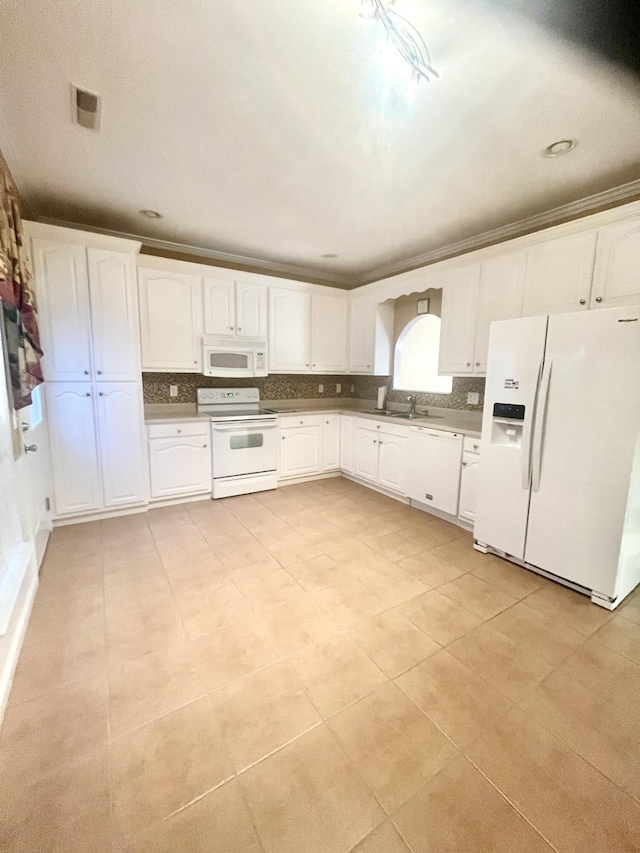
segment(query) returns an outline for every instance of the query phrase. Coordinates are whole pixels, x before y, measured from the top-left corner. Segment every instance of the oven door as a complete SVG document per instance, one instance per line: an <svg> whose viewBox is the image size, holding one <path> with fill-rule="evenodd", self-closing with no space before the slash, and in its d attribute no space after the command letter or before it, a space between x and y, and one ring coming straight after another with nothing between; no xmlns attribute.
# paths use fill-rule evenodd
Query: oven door
<svg viewBox="0 0 640 853"><path fill-rule="evenodd" d="M207 376L234 378L251 377L255 375L255 351L251 349L224 349L205 346L203 350L203 374Z"/></svg>
<svg viewBox="0 0 640 853"><path fill-rule="evenodd" d="M278 420L267 420L265 421L240 421L213 423L212 428L213 473L214 479L266 472L271 472L277 470L278 448Z"/></svg>

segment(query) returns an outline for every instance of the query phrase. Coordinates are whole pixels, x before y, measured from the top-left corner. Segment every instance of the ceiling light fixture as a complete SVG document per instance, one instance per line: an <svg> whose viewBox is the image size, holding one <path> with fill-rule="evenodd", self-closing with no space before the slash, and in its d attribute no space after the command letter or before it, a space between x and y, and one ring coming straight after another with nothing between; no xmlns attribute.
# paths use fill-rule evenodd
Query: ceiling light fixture
<svg viewBox="0 0 640 853"><path fill-rule="evenodd" d="M553 143L546 147L542 153L542 156L546 158L556 158L569 153L575 149L577 145L577 139L564 139Z"/></svg>
<svg viewBox="0 0 640 853"><path fill-rule="evenodd" d="M163 218L162 214L156 211L149 209L143 209L139 211L141 215L146 217L146 218L159 220Z"/></svg>
<svg viewBox="0 0 640 853"><path fill-rule="evenodd" d="M431 64L431 59L425 42L418 30L408 21L391 8L395 0L361 0L361 16L367 20L374 19L380 20L386 31L388 44L393 45L410 67L411 71L411 81L415 86L423 78L429 82L432 77L440 77Z"/></svg>

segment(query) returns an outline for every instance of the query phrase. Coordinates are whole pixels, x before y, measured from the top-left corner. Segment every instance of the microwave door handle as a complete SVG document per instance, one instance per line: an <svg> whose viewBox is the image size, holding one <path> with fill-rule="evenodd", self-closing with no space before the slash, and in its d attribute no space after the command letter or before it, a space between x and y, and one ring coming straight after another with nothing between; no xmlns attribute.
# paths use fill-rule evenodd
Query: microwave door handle
<svg viewBox="0 0 640 853"><path fill-rule="evenodd" d="M534 432L534 427L543 372L544 360L540 360L533 402L529 418L525 422L523 436L522 459L522 488L526 490L530 490L532 479L532 439Z"/></svg>
<svg viewBox="0 0 640 853"><path fill-rule="evenodd" d="M542 449L551 376L553 363L551 359L544 367L540 389L540 394L539 403L536 408L532 458L532 491L538 492L540 487L542 456Z"/></svg>

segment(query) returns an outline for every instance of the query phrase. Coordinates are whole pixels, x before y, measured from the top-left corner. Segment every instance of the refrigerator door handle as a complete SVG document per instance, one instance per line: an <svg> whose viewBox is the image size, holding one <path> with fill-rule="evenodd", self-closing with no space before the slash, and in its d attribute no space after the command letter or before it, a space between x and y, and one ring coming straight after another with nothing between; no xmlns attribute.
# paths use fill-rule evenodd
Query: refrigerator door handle
<svg viewBox="0 0 640 853"><path fill-rule="evenodd" d="M536 414L540 387L543 371L544 360L540 360L531 415L525 427L523 437L522 460L522 489L529 490L531 486L532 476L531 458L532 452L532 438L534 431L534 425Z"/></svg>
<svg viewBox="0 0 640 853"><path fill-rule="evenodd" d="M547 406L553 361L551 359L544 367L540 389L539 404L536 408L533 444L532 479L532 491L538 492L540 487L542 452L542 447Z"/></svg>

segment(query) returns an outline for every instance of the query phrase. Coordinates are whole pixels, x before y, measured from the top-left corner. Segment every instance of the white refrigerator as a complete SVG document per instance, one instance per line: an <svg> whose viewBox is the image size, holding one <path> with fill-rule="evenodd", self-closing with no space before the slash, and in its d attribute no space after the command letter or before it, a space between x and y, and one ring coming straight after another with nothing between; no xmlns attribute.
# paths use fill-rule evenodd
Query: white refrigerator
<svg viewBox="0 0 640 853"><path fill-rule="evenodd" d="M496 553L583 591L599 604L612 610L640 581L640 305L495 322L491 327L483 422L477 511L474 532L477 549Z"/></svg>

